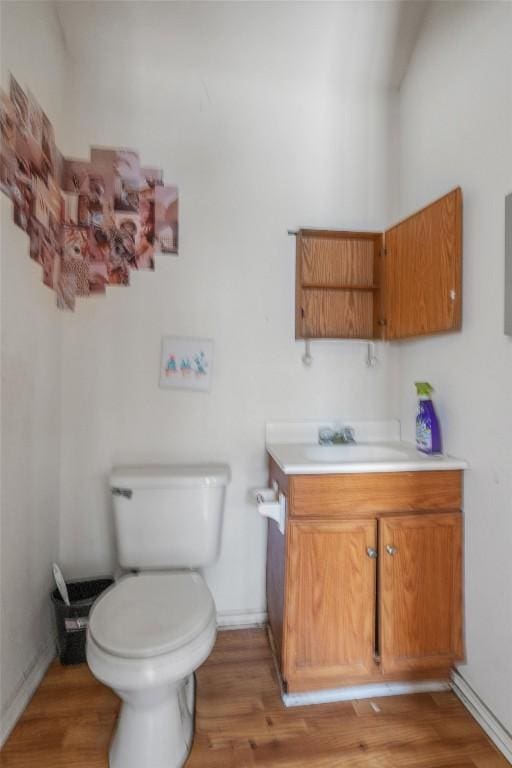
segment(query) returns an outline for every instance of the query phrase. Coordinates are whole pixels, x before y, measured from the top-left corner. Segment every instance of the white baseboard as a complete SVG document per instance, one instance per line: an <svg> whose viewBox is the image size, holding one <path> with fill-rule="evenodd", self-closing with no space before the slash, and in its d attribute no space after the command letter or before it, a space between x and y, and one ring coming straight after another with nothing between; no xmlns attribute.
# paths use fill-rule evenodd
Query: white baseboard
<svg viewBox="0 0 512 768"><path fill-rule="evenodd" d="M55 656L55 638L52 636L46 645L42 650L26 672L23 680L15 696L6 711L1 717L0 728L0 749L2 748L8 737L27 706L34 693L42 680L50 664Z"/></svg>
<svg viewBox="0 0 512 768"><path fill-rule="evenodd" d="M246 627L260 627L267 624L268 616L266 612L250 612L218 612L217 617L217 626L220 630L229 629L238 629Z"/></svg>
<svg viewBox="0 0 512 768"><path fill-rule="evenodd" d="M483 729L497 748L512 765L512 735L498 720L463 677L456 670L452 674L452 688L454 692Z"/></svg>
<svg viewBox="0 0 512 768"><path fill-rule="evenodd" d="M299 693L281 693L283 703L288 707L337 702L357 699L378 698L382 697L416 693L445 691L450 689L450 682L430 680L418 682L397 682L370 684L355 686L349 686L332 689Z"/></svg>

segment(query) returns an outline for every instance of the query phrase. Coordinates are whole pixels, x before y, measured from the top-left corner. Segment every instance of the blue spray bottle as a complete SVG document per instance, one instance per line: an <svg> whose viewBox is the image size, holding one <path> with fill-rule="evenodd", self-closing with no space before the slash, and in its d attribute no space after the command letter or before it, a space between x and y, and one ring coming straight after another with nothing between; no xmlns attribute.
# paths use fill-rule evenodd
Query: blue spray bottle
<svg viewBox="0 0 512 768"><path fill-rule="evenodd" d="M415 382L418 398L418 410L416 420L416 443L418 450L428 454L441 453L441 436L439 423L431 397L433 390L432 386L427 382Z"/></svg>

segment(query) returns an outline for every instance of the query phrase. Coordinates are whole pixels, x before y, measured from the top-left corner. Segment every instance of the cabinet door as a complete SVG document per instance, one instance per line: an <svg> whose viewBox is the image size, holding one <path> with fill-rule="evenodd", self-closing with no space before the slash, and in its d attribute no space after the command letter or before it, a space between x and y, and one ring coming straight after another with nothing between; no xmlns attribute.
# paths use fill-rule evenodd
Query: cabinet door
<svg viewBox="0 0 512 768"><path fill-rule="evenodd" d="M383 271L382 304L385 326L385 337L390 340L456 330L461 328L461 288L462 234L462 191L458 188L385 232L385 253Z"/></svg>
<svg viewBox="0 0 512 768"><path fill-rule="evenodd" d="M298 678L306 685L309 680L321 686L322 680L365 677L374 668L376 561L369 556L368 548L376 548L376 520L362 521L316 522L309 523L290 521L288 533L288 556L284 656L284 679Z"/></svg>
<svg viewBox="0 0 512 768"><path fill-rule="evenodd" d="M383 672L445 668L462 655L462 633L461 622L462 606L461 583L461 513L419 514L409 516L384 518L380 520L379 545L379 614L381 662Z"/></svg>

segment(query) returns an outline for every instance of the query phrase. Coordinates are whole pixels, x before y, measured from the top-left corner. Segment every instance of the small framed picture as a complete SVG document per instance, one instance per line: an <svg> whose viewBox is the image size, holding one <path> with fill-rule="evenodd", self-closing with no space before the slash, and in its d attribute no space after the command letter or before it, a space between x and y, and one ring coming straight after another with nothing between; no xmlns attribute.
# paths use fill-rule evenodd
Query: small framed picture
<svg viewBox="0 0 512 768"><path fill-rule="evenodd" d="M167 336L162 339L160 374L160 387L165 388L201 391L210 392L213 357L213 339L190 338Z"/></svg>

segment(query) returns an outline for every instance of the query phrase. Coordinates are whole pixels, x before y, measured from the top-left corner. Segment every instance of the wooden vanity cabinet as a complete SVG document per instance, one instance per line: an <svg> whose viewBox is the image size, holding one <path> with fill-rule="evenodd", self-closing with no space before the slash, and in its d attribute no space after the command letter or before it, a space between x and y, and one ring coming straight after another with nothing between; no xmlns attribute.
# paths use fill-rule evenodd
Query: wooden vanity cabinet
<svg viewBox="0 0 512 768"><path fill-rule="evenodd" d="M281 535L276 524L269 520L267 574L267 591L270 634L285 688L294 692L390 680L446 678L454 661L463 657L462 639L461 536L461 471L285 476L271 459L270 474L287 498L288 515L285 534Z"/></svg>
<svg viewBox="0 0 512 768"><path fill-rule="evenodd" d="M296 338L348 338L394 340L461 329L462 217L462 191L457 188L384 232L366 232L304 229L298 230L296 248Z"/></svg>

